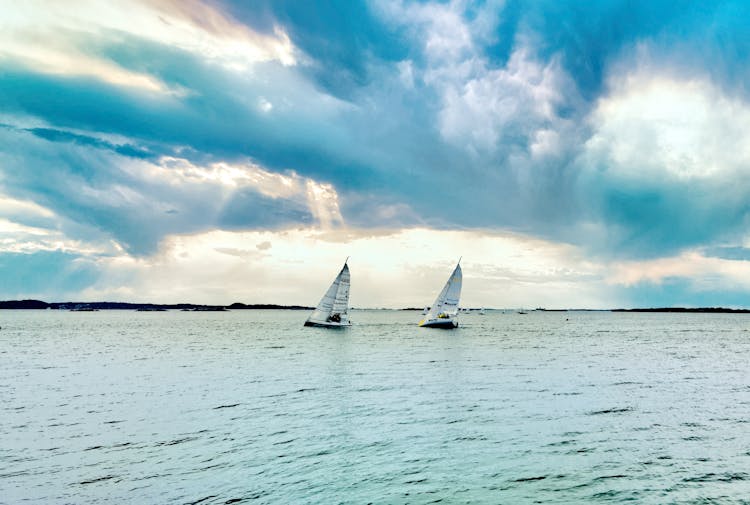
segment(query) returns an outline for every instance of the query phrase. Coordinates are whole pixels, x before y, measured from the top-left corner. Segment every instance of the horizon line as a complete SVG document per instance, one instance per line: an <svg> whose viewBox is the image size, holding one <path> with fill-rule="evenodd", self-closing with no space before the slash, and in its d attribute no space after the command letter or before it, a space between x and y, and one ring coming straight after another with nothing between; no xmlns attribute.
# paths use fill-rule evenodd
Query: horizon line
<svg viewBox="0 0 750 505"><path fill-rule="evenodd" d="M50 302L29 298L25 299L0 300L0 310L31 310L62 309L97 306L106 310L124 310L141 308L163 308L167 309L196 308L217 308L241 310L261 310L265 309L300 310L314 310L313 306L293 304L233 302L229 304L208 304L187 302L167 303L104 301L85 302L81 301ZM466 312L491 311L519 311L523 313L532 312L677 312L750 313L750 308L739 308L715 306L689 307L673 306L663 307L599 308L566 308L552 309L541 307L532 308L520 307L507 307L503 308L489 307L462 307ZM417 311L424 310L424 307L411 306L403 307L352 307L348 310L378 310Z"/></svg>

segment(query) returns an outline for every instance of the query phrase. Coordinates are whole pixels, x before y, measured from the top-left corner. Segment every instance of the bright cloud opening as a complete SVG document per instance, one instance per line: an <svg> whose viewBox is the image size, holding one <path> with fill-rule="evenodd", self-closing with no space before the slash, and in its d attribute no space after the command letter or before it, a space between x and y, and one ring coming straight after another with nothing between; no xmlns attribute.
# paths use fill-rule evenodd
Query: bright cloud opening
<svg viewBox="0 0 750 505"><path fill-rule="evenodd" d="M185 90L168 86L157 78L148 74L127 69L92 50L91 41L100 41L102 37L123 34L182 49L231 69L245 71L256 63L275 60L284 65L296 65L295 49L286 33L279 27L271 34L260 34L233 20L214 6L197 1L172 2L167 0L156 2L141 0L117 0L109 2L91 2L76 0L61 3L32 0L21 3L3 0L0 3L0 56L14 60L44 73L92 76L113 85L141 88L148 91L182 95Z"/></svg>
<svg viewBox="0 0 750 505"><path fill-rule="evenodd" d="M100 259L101 281L84 294L91 299L132 299L136 296L150 300L175 301L189 300L207 303L228 303L239 300L248 303L314 304L348 255L352 274L352 305L359 307L390 307L419 306L430 303L461 254L464 273L463 306L510 307L605 307L616 302L601 281L603 267L583 260L575 248L518 235L422 229L394 230L370 230L300 228L278 231L212 232L167 237L156 255L146 258L119 257ZM132 279L126 293L121 290L121 278Z"/></svg>
<svg viewBox="0 0 750 505"><path fill-rule="evenodd" d="M682 179L694 179L709 178L738 170L745 171L750 164L750 105L725 95L706 79L682 80L665 76L645 75L637 73L623 78L618 76L611 93L600 100L591 118L595 133L586 144L587 155L598 160L612 173L625 177L667 176Z"/></svg>

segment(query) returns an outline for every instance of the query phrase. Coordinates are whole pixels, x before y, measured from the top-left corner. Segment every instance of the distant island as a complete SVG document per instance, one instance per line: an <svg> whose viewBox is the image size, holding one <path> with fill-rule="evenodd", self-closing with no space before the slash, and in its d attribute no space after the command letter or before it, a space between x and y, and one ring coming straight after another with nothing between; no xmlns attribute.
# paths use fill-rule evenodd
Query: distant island
<svg viewBox="0 0 750 505"><path fill-rule="evenodd" d="M237 302L227 305L212 305L185 303L169 304L118 302L47 302L38 300L26 299L24 300L14 300L0 301L0 310L44 310L48 309L55 310L87 311L110 310L157 311L173 310L205 312L214 311L241 310L313 310L315 307L295 305L263 304L248 304ZM750 309L736 309L720 307L698 307L694 308L678 307L659 307L657 308L577 309L547 309L543 308L529 309L530 312L611 312L658 313L750 313ZM351 310L388 310L423 311L423 307L410 307L399 309L374 309L360 308L356 309L352 307ZM487 308L486 310L517 310L515 309L493 309ZM468 309L472 311L477 311L482 309Z"/></svg>
<svg viewBox="0 0 750 505"><path fill-rule="evenodd" d="M664 307L660 308L645 308L623 309L612 309L612 312L662 312L685 313L750 313L750 309L735 309L720 307L702 307L694 308L672 307Z"/></svg>
<svg viewBox="0 0 750 505"><path fill-rule="evenodd" d="M227 306L217 305L209 305L185 303L170 304L112 302L54 302L50 303L38 300L16 300L0 301L0 309L19 310L31 309L38 310L50 309L55 310L72 310L81 311L114 310L161 311L166 310L205 311L244 310L263 309L302 310L311 310L315 307L292 305L262 304L248 304L237 302Z"/></svg>

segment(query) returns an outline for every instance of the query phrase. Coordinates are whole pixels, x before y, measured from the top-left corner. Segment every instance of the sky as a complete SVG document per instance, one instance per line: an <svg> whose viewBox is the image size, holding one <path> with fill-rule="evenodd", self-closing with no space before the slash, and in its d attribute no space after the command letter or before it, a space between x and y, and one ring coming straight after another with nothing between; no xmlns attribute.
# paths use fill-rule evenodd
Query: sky
<svg viewBox="0 0 750 505"><path fill-rule="evenodd" d="M750 3L743 1L481 1L111 0L26 1L0 0L0 299L158 302L315 304L348 257L352 278L350 303L356 307L426 306L435 297L460 257L464 275L462 305L476 307L606 308L664 306L750 306L750 16Z"/></svg>

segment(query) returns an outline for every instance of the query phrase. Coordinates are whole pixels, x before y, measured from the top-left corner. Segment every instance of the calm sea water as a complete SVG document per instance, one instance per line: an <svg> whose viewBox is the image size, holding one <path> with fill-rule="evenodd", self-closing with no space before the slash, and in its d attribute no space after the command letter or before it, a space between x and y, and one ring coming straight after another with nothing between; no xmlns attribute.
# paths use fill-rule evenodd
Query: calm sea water
<svg viewBox="0 0 750 505"><path fill-rule="evenodd" d="M2 311L0 323L0 503L334 503L750 503L750 315L571 313L550 313L466 315L457 331L417 329L418 312L353 311L354 327L337 331L301 327L307 313L290 311L235 311L227 313Z"/></svg>

